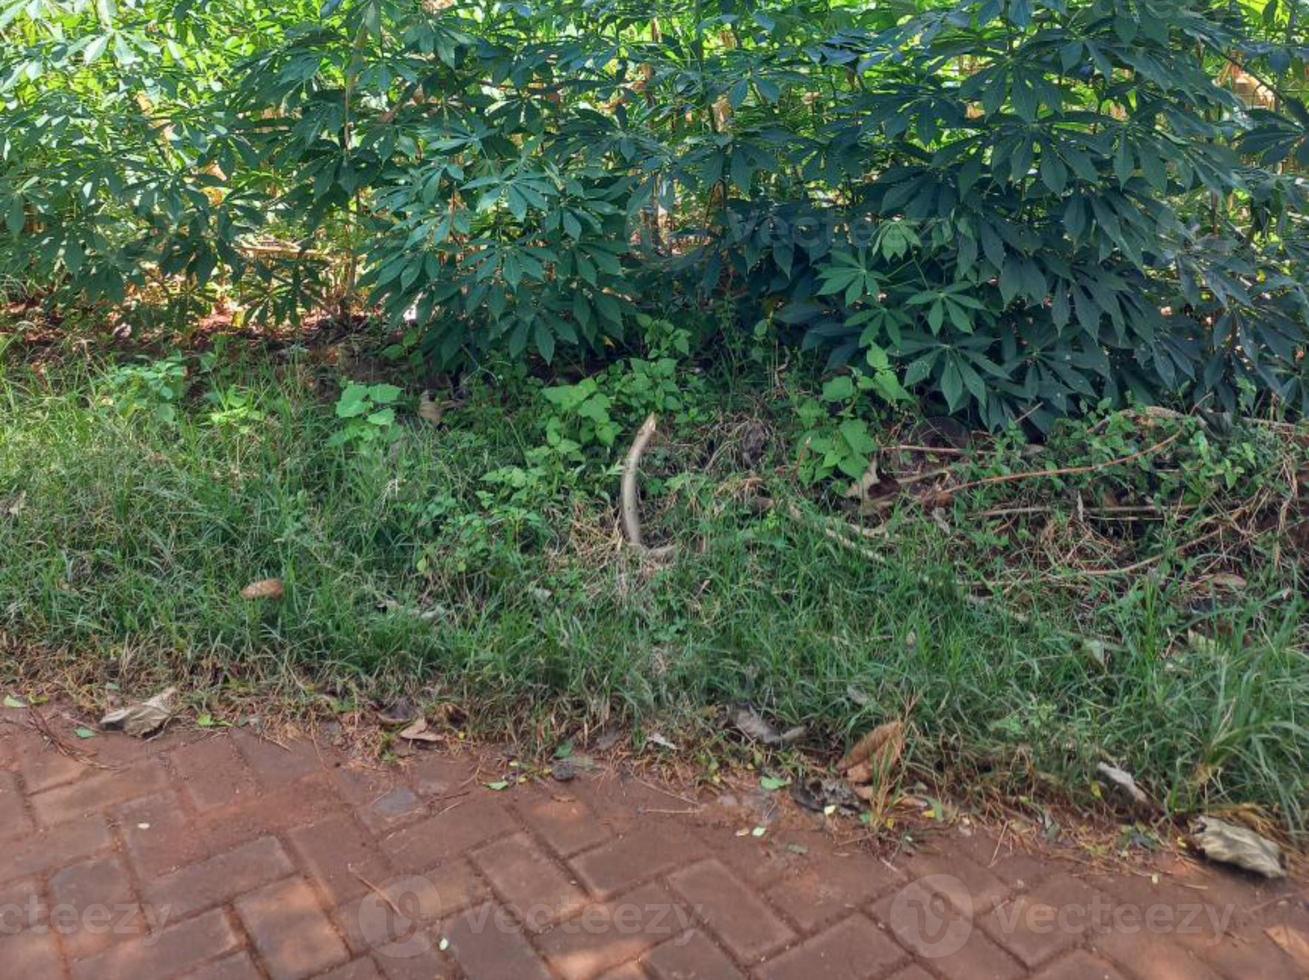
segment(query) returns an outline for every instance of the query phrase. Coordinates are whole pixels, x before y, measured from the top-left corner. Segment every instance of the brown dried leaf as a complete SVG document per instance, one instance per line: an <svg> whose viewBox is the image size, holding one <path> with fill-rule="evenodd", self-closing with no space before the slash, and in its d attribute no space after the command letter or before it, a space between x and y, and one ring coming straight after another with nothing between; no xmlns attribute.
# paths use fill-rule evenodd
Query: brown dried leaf
<svg viewBox="0 0 1309 980"><path fill-rule="evenodd" d="M162 691L150 699L108 712L101 718L100 727L108 729L117 728L134 737L145 737L157 731L164 726L174 713L173 702L177 693L176 688L171 687Z"/></svg>
<svg viewBox="0 0 1309 980"><path fill-rule="evenodd" d="M874 775L872 767L867 762L856 764L848 769L845 774L847 781L853 784L862 784L871 782Z"/></svg>
<svg viewBox="0 0 1309 980"><path fill-rule="evenodd" d="M254 581L242 589L240 594L243 599L250 600L268 599L279 600L284 597L285 592L282 580L275 578Z"/></svg>
<svg viewBox="0 0 1309 980"><path fill-rule="evenodd" d="M876 770L885 771L898 760L903 750L904 738L904 723L897 719L878 726L859 740L839 763L839 768L844 772L861 763L871 762Z"/></svg>
<svg viewBox="0 0 1309 980"><path fill-rule="evenodd" d="M1201 816L1193 836L1194 842L1200 851L1211 860L1233 865L1269 878L1283 878L1287 875L1280 846L1250 829L1207 816Z"/></svg>
<svg viewBox="0 0 1309 980"><path fill-rule="evenodd" d="M432 743L444 741L443 736L429 730L427 720L421 717L399 732L399 737L406 740Z"/></svg>

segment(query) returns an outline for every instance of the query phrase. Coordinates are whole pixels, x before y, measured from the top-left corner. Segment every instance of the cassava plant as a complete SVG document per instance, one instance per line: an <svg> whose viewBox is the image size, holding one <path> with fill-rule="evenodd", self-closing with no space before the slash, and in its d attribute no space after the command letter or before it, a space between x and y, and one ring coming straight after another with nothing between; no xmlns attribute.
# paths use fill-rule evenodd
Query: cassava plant
<svg viewBox="0 0 1309 980"><path fill-rule="evenodd" d="M242 314L285 319L312 305L373 309L419 336L421 350L446 367L495 350L552 360L562 348L601 354L622 348L637 314L733 304L732 328L773 330L782 341L827 349L830 365L870 377L869 398L917 397L998 427L1020 417L1039 425L1107 398L1304 409L1306 315L1303 167L1309 160L1303 3L1148 0L999 0L855 2L708 0L448 4L437 0L346 0L256 8L244 0L210 2L0 0L0 207L11 235L0 276L34 284L53 302L123 301L155 282L171 297L203 302L208 284L222 282Z"/></svg>

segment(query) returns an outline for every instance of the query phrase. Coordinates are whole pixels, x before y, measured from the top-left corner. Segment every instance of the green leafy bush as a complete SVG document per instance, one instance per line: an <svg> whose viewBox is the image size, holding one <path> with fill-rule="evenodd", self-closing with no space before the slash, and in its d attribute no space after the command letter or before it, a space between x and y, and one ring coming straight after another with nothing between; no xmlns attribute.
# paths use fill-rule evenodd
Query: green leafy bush
<svg viewBox="0 0 1309 980"><path fill-rule="evenodd" d="M395 405L403 393L398 386L382 383L368 385L349 382L342 391L335 407L335 414L342 426L328 438L328 444L334 446L354 444L367 445L393 441L399 434Z"/></svg>
<svg viewBox="0 0 1309 980"><path fill-rule="evenodd" d="M1019 417L1041 426L1104 400L1185 401L1234 409L1243 395L1299 410L1307 403L1305 186L1296 172L1309 162L1305 24L1294 4L1157 0L985 0L841 3L680 0L656 4L448 5L362 0L258 8L245 0L94 5L48 1L0 4L0 208L11 236L0 273L63 300L137 302L158 293L190 310L230 292L241 316L285 319L330 300L346 311L366 301L407 330L411 347L447 367L499 353L552 360L564 349L611 356L629 341L636 313L698 317L708 305L737 311L728 330L762 325L782 341L827 350L830 362L874 378L867 391L885 400L906 387L923 401L999 427Z"/></svg>

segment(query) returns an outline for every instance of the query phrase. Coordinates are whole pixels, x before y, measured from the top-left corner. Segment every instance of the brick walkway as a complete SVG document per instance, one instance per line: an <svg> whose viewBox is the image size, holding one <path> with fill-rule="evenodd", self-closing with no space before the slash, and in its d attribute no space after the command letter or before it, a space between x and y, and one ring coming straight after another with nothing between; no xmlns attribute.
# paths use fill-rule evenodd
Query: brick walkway
<svg viewBox="0 0 1309 980"><path fill-rule="evenodd" d="M600 770L574 780L488 789L503 770L477 769L474 758L422 752L402 773L355 768L335 751L303 742L283 747L245 735L174 731L147 744L112 734L81 741L68 742L94 756L83 763L62 754L28 724L26 711L4 710L0 731L0 976L84 980L364 978L767 978L1104 978L1309 977L1309 911L1298 883L1262 884L1173 859L1152 873L1106 876L1065 854L1032 856L980 832L943 831L910 854L883 857L841 842L784 799L775 807L758 793L701 804L634 778ZM771 822L762 837L748 833L763 812Z"/></svg>

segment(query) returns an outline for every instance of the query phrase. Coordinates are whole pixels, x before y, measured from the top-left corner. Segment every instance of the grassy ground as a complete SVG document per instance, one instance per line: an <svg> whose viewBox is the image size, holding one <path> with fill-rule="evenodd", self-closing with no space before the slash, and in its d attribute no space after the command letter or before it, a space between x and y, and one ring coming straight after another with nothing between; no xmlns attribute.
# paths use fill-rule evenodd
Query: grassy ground
<svg viewBox="0 0 1309 980"><path fill-rule="evenodd" d="M796 433L787 392L756 398L727 378L710 387L737 393L670 413L671 434L648 454L648 537L680 544L670 564L643 564L623 547L615 518L619 460L640 416L618 416L616 445L549 451L545 400L531 382L476 383L436 426L404 410L381 438L338 438L351 424L333 413L334 380L299 358L191 365L187 382L100 366L10 367L0 380L0 667L10 688L49 678L142 691L179 680L198 704L255 687L307 704L341 707L405 692L462 705L477 724L567 734L579 723L618 719L640 731L713 733L716 706L747 701L782 725L806 724L808 745L829 750L893 715L910 717L909 761L922 776L1012 794L1053 791L1089 801L1095 763L1115 762L1176 812L1223 802L1256 803L1301 829L1309 769L1309 677L1299 552L1286 526L1197 524L1195 514L1224 514L1280 478L1268 430L1239 434L1223 448L1198 424L1180 427L1168 452L1190 446L1181 460L1138 459L1108 485L1098 475L984 485L946 500L934 520L915 502L890 511L886 535L845 546L832 537L837 493L800 488L792 473ZM1157 440L1113 417L1054 440L1033 464L1015 440L963 473L983 481L1023 467L1102 462ZM1079 500L1122 502L1131 493L1193 502L1147 526L1078 516ZM242 600L242 586L270 576L286 583L283 602ZM1088 555L1143 566L1107 575L1080 567ZM1048 507L1048 512L980 519L975 513L1009 506ZM792 503L761 510L758 495ZM1229 482L1220 473L1245 458Z"/></svg>

